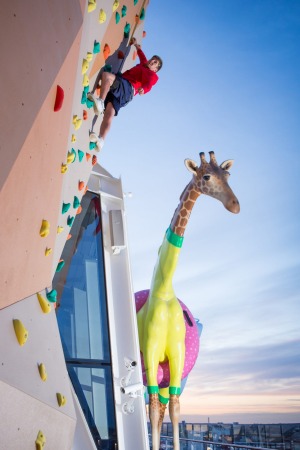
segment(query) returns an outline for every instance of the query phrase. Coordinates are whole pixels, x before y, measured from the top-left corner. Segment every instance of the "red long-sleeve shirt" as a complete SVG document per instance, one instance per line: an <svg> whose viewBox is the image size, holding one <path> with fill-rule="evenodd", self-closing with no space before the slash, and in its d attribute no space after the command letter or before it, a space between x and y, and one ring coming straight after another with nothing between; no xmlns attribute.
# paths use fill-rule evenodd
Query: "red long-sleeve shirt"
<svg viewBox="0 0 300 450"><path fill-rule="evenodd" d="M126 71L122 75L122 77L130 82L134 88L135 92L135 96L138 92L138 88L143 88L144 92L145 93L149 92L154 85L155 85L158 80L157 74L148 68L146 64L148 60L142 50L138 48L137 54L141 62L134 67Z"/></svg>

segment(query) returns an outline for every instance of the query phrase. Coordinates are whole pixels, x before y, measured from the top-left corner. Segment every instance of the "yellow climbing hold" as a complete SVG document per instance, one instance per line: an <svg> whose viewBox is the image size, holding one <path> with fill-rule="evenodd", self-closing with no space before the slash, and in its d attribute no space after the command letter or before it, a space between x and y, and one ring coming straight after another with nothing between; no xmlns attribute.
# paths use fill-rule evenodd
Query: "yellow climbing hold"
<svg viewBox="0 0 300 450"><path fill-rule="evenodd" d="M83 59L82 64L82 74L86 73L89 67L89 62L85 59Z"/></svg>
<svg viewBox="0 0 300 450"><path fill-rule="evenodd" d="M85 87L89 86L89 78L87 74L84 74L82 85Z"/></svg>
<svg viewBox="0 0 300 450"><path fill-rule="evenodd" d="M52 248L50 248L46 247L45 252L45 256L49 256L52 252Z"/></svg>
<svg viewBox="0 0 300 450"><path fill-rule="evenodd" d="M88 62L91 62L93 58L93 53L91 52L87 52L86 59Z"/></svg>
<svg viewBox="0 0 300 450"><path fill-rule="evenodd" d="M44 448L46 443L46 439L44 433L41 431L39 431L35 442L36 448L36 450L43 450Z"/></svg>
<svg viewBox="0 0 300 450"><path fill-rule="evenodd" d="M82 119L81 119L77 117L76 121L74 123L73 121L75 129L77 130L81 127L82 123Z"/></svg>
<svg viewBox="0 0 300 450"><path fill-rule="evenodd" d="M42 222L40 230L40 235L41 237L45 237L49 235L50 231L50 225L48 221L46 220L42 220Z"/></svg>
<svg viewBox="0 0 300 450"><path fill-rule="evenodd" d="M66 404L66 400L65 395L64 397L61 393L57 393L56 395L57 397L57 401L59 406L64 406Z"/></svg>
<svg viewBox="0 0 300 450"><path fill-rule="evenodd" d="M99 21L101 24L105 22L106 20L106 14L104 10L102 9L100 9L99 17Z"/></svg>
<svg viewBox="0 0 300 450"><path fill-rule="evenodd" d="M22 346L26 343L28 336L28 332L24 325L23 324L19 319L13 319L13 324L15 333L20 346Z"/></svg>
<svg viewBox="0 0 300 450"><path fill-rule="evenodd" d="M75 159L75 154L72 152L68 152L67 157L67 162L68 164L72 163Z"/></svg>
<svg viewBox="0 0 300 450"><path fill-rule="evenodd" d="M116 11L116 10L119 6L119 0L115 0L113 4L113 7L112 8L113 12Z"/></svg>
<svg viewBox="0 0 300 450"><path fill-rule="evenodd" d="M57 229L57 234L60 234L64 229L64 227L60 226L58 226Z"/></svg>
<svg viewBox="0 0 300 450"><path fill-rule="evenodd" d="M76 142L76 137L73 133L71 137L71 142Z"/></svg>
<svg viewBox="0 0 300 450"><path fill-rule="evenodd" d="M96 4L96 0L89 0L88 3L88 11L89 13L95 10L97 5Z"/></svg>
<svg viewBox="0 0 300 450"><path fill-rule="evenodd" d="M67 172L68 168L67 164L62 163L61 166L61 173L63 174Z"/></svg>
<svg viewBox="0 0 300 450"><path fill-rule="evenodd" d="M38 365L38 368L40 376L43 381L46 381L47 379L47 374L45 366L42 362L41 364Z"/></svg>
<svg viewBox="0 0 300 450"><path fill-rule="evenodd" d="M37 293L37 297L41 308L43 312L43 313L48 314L51 310L51 305L49 301L43 296L39 293Z"/></svg>

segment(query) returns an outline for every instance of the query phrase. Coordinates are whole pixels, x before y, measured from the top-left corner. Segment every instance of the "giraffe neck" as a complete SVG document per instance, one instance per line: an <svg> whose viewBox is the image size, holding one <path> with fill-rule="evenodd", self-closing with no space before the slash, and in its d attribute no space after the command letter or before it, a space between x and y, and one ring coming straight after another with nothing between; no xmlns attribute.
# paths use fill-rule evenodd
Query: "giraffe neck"
<svg viewBox="0 0 300 450"><path fill-rule="evenodd" d="M196 201L200 194L200 190L196 189L195 184L192 180L186 187L182 193L180 199L180 201L175 211L172 219L170 224L170 228L172 232L179 236L183 237L192 210Z"/></svg>

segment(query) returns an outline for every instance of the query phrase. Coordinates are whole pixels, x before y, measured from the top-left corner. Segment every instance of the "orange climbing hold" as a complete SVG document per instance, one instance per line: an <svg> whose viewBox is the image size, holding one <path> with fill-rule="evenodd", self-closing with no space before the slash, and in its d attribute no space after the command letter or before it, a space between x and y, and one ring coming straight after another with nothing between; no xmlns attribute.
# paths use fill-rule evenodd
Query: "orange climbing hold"
<svg viewBox="0 0 300 450"><path fill-rule="evenodd" d="M101 90L99 86L96 88L96 96L99 97L100 97L100 92Z"/></svg>
<svg viewBox="0 0 300 450"><path fill-rule="evenodd" d="M83 110L83 120L87 120L88 116L88 114L86 110Z"/></svg>
<svg viewBox="0 0 300 450"><path fill-rule="evenodd" d="M110 48L108 44L106 43L103 50L104 59L106 60L110 54Z"/></svg>
<svg viewBox="0 0 300 450"><path fill-rule="evenodd" d="M54 111L56 112L60 110L62 106L64 98L64 92L62 88L58 85L57 86L56 97L54 107Z"/></svg>
<svg viewBox="0 0 300 450"><path fill-rule="evenodd" d="M132 59L135 60L137 56L137 52L136 49L133 53Z"/></svg>
<svg viewBox="0 0 300 450"><path fill-rule="evenodd" d="M77 215L81 213L82 211L82 207L81 204L78 208L76 213Z"/></svg>
<svg viewBox="0 0 300 450"><path fill-rule="evenodd" d="M143 38L146 37L146 31L143 31L142 36Z"/></svg>
<svg viewBox="0 0 300 450"><path fill-rule="evenodd" d="M93 155L92 160L92 165L94 166L97 162L97 156L95 155Z"/></svg>
<svg viewBox="0 0 300 450"><path fill-rule="evenodd" d="M83 181L79 181L78 186L78 188L80 191L83 190L83 189L85 185Z"/></svg>
<svg viewBox="0 0 300 450"><path fill-rule="evenodd" d="M86 159L88 162L91 157L91 154L87 152L86 155Z"/></svg>
<svg viewBox="0 0 300 450"><path fill-rule="evenodd" d="M68 240L72 238L72 235L70 234L69 233L66 240Z"/></svg>
<svg viewBox="0 0 300 450"><path fill-rule="evenodd" d="M140 19L139 15L136 15L135 18L135 23L138 24L140 20Z"/></svg>

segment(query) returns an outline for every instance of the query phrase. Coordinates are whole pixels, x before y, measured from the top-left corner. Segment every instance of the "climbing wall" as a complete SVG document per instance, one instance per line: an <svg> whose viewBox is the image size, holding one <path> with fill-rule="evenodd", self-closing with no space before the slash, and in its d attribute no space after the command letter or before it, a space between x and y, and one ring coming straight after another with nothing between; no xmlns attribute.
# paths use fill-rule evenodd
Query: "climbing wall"
<svg viewBox="0 0 300 450"><path fill-rule="evenodd" d="M80 204L93 166L101 158L89 140L89 131L94 117L92 105L86 97L87 92L92 88L99 70L105 66L107 71L122 65L124 53L124 39L129 39L133 32L141 43L143 36L143 28L146 3L141 0L111 1L67 1L62 3L56 0L47 4L30 0L26 2L11 1L3 5L1 16L1 42L7 42L5 52L8 58L4 67L5 89L1 90L1 105L5 105L5 114L1 123L1 215L0 222L1 274L3 281L0 285L0 308L20 300L51 285L51 281L55 272L63 263L60 258L64 244L72 233L72 224L76 215L81 211ZM133 48L126 59L126 67L136 64Z"/></svg>
<svg viewBox="0 0 300 450"><path fill-rule="evenodd" d="M99 69L114 70L123 65L123 57L128 54L124 68L137 64L135 51L125 46L133 33L140 43L145 35L143 28L147 3L140 0L120 1L70 0L45 2L12 0L1 5L0 40L5 61L2 67L2 79L6 81L0 94L2 112L0 126L0 182L1 186L0 245L0 391L1 403L0 448L5 450L55 448L67 450L72 447L78 412L74 406L55 315L56 292L52 287L52 280L56 271L60 271L64 265L61 255L66 241L72 238L72 225L76 215L81 213L81 202L93 167L101 161L101 157L89 140L89 132L94 116L93 109L85 94L94 86ZM94 448L91 442L83 448Z"/></svg>

